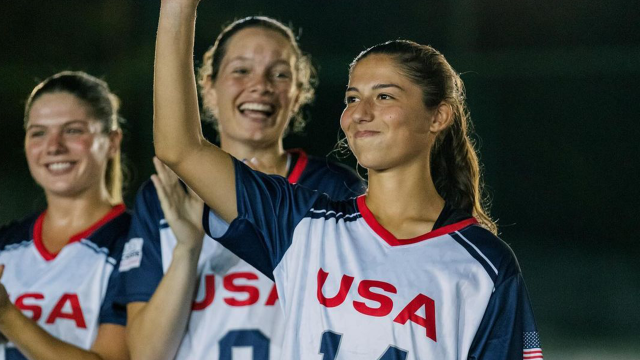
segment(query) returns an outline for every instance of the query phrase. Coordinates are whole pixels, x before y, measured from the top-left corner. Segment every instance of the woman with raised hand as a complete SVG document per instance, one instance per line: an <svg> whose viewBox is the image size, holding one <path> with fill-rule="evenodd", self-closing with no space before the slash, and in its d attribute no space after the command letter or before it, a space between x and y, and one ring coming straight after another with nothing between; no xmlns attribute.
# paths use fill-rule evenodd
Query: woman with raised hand
<svg viewBox="0 0 640 360"><path fill-rule="evenodd" d="M0 358L10 360L27 358L33 360L56 359L128 359L125 338L126 313L112 306L119 279L116 263L120 258L131 220L122 202L122 174L120 164L120 145L122 137L118 114L119 102L105 82L85 73L64 71L46 79L34 89L27 101L25 111L25 153L32 177L44 191L47 203L46 210L0 228L0 332L8 341L0 346Z"/></svg>
<svg viewBox="0 0 640 360"><path fill-rule="evenodd" d="M128 341L133 359L231 359L233 351L241 354L250 348L254 359L280 359L284 323L276 289L270 274L262 275L265 267L261 264L250 265L208 237L203 240L202 221L203 202L183 188L174 174L154 158L157 175L142 187L137 197L129 242L121 266L125 284L120 301L127 304L129 319ZM285 181L321 191L336 199L344 199L360 195L364 189L361 179L349 168L307 155L302 150L284 151L283 138L288 131L295 131L304 125L299 110L313 98L313 70L309 60L301 51L291 29L271 18L259 16L236 20L224 29L210 50L205 54L199 76L200 91L205 111L213 116L222 148L237 159L242 159L265 172L281 176Z"/></svg>
<svg viewBox="0 0 640 360"><path fill-rule="evenodd" d="M496 236L496 227L482 205L479 164L469 133L471 124L465 107L463 83L444 57L431 47L408 41L391 41L366 50L352 62L341 126L360 165L369 170L369 186L366 194L353 200L335 201L325 195L255 171L208 142L201 135L194 78L190 72L196 1L165 0L161 7L156 54L154 100L154 142L157 156L178 174L212 209L204 223L207 233L249 263L274 278L285 314L285 335L282 359L347 359L351 360L392 359L542 359L542 354L528 296L517 261L509 247Z"/></svg>

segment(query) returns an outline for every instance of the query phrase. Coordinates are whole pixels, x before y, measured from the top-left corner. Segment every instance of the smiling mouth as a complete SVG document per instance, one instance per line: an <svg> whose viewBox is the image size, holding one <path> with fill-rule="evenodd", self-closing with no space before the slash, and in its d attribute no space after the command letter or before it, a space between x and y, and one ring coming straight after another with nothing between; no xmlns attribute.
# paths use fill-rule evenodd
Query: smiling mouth
<svg viewBox="0 0 640 360"><path fill-rule="evenodd" d="M53 162L55 163L50 163L45 165L45 166L49 171L50 172L54 174L60 174L68 172L75 164L75 162Z"/></svg>
<svg viewBox="0 0 640 360"><path fill-rule="evenodd" d="M271 117L275 113L275 109L273 105L269 104L260 103L254 102L247 102L241 104L238 108L241 114L248 116L252 118L257 118L262 119Z"/></svg>
<svg viewBox="0 0 640 360"><path fill-rule="evenodd" d="M376 131L364 130L363 131L359 131L355 132L354 137L355 138L366 138L374 136L380 133Z"/></svg>

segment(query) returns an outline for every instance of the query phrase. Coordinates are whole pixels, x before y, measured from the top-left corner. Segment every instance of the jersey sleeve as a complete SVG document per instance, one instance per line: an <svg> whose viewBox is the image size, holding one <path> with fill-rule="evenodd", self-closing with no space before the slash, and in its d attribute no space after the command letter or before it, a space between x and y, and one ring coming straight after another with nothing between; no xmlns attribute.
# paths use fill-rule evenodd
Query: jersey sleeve
<svg viewBox="0 0 640 360"><path fill-rule="evenodd" d="M122 287L122 279L120 271L119 273L117 263L109 278L106 293L102 303L98 322L101 324L108 323L126 326L126 322L127 316L125 307L117 304L116 299Z"/></svg>
<svg viewBox="0 0 640 360"><path fill-rule="evenodd" d="M117 298L117 304L125 305L131 302L148 302L163 277L162 252L160 238L160 223L164 216L162 212L155 188L152 182L148 181L141 187L136 198L134 212L131 225L118 270L121 274L122 279Z"/></svg>
<svg viewBox="0 0 640 360"><path fill-rule="evenodd" d="M283 177L264 174L253 170L238 160L233 159L236 179L237 217L228 225L206 206L204 214L203 223L206 233L247 262L273 280L273 271L280 261L291 244L294 230L297 224L312 207L317 199L325 195L298 185L292 185Z"/></svg>
<svg viewBox="0 0 640 360"><path fill-rule="evenodd" d="M470 349L468 359L472 360L505 359L525 359L530 360L543 359L542 351L530 301L524 281L519 271L496 287L490 299L482 320Z"/></svg>

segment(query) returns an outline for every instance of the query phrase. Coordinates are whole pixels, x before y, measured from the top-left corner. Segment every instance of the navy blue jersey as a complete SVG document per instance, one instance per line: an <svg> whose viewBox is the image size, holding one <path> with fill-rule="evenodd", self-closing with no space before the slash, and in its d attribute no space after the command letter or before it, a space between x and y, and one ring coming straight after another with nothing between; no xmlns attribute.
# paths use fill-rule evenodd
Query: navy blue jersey
<svg viewBox="0 0 640 360"><path fill-rule="evenodd" d="M116 266L120 258L129 228L131 217L125 210L124 205L118 205L100 220L87 229L73 236L58 254L52 254L44 247L42 239L42 225L45 213L36 214L8 225L0 229L0 264L6 265L2 280L12 302L27 316L52 335L64 341L84 349L89 349L96 338L99 325L105 323L126 325L126 314L123 309L112 306L121 278ZM0 359L24 359L17 349L10 343L0 345Z"/></svg>
<svg viewBox="0 0 640 360"><path fill-rule="evenodd" d="M198 263L198 291L193 302L187 329L175 359L280 359L284 325L277 292L274 284L270 279L210 238L206 236ZM151 182L146 182L138 192L129 239L124 251L120 267L125 285L118 301L123 304L149 301L172 261L172 253L176 243L176 239L165 219L155 188ZM360 178L351 170L342 165L318 158L308 156L300 150L289 151L288 175L285 181L325 192L335 199L345 199L362 194L365 188Z"/></svg>
<svg viewBox="0 0 640 360"><path fill-rule="evenodd" d="M274 278L285 315L285 335L281 359L367 360L376 359L542 359L542 354L528 296L516 258L505 243L478 224L473 217L446 206L432 231L411 239L398 239L378 222L367 206L364 196L337 202L323 194L290 184L280 178L257 173L235 160L238 217L228 225L211 211L204 221L206 232L247 262Z"/></svg>

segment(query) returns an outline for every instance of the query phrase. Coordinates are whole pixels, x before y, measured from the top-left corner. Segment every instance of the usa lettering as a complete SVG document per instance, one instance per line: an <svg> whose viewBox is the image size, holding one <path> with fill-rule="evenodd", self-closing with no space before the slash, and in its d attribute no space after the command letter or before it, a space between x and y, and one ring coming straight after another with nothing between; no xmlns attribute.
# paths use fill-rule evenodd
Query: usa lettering
<svg viewBox="0 0 640 360"><path fill-rule="evenodd" d="M86 329L87 328L84 314L77 294L69 293L65 293L57 300L51 311L46 317L45 324L53 324L60 319L65 319L73 321L78 328ZM15 306L23 312L26 316L30 316L32 320L37 321L41 319L44 314L42 304L46 301L44 294L40 293L25 293L16 298L15 302Z"/></svg>
<svg viewBox="0 0 640 360"><path fill-rule="evenodd" d="M358 294L363 298L375 302L379 305L373 308L360 301L352 301L353 308L358 312L364 315L376 317L384 317L390 315L397 307L392 298L385 294L397 294L397 290L395 286L386 282L374 280L361 280L357 286ZM417 294L414 298L399 311L394 317L393 321L403 325L410 321L424 328L425 328L426 336L433 341L437 341L436 330L436 325L435 304L434 300L423 294ZM328 308L332 308L342 305L345 301L349 292L353 285L355 278L347 275L342 275L338 292L331 297L327 297L323 292L323 287L329 276L329 273L320 268L317 277L317 298L320 304Z"/></svg>
<svg viewBox="0 0 640 360"><path fill-rule="evenodd" d="M257 286L250 285L256 283L260 280L257 274L250 272L239 272L237 273L230 273L223 277L222 282L223 288L229 293L221 300L229 306L236 307L251 306L259 303L261 295L260 290ZM192 310L196 311L200 311L205 309L213 303L216 294L215 283L215 274L205 275L203 284L205 289L204 294L195 300L192 305ZM262 305L266 306L274 306L279 297L274 283Z"/></svg>

